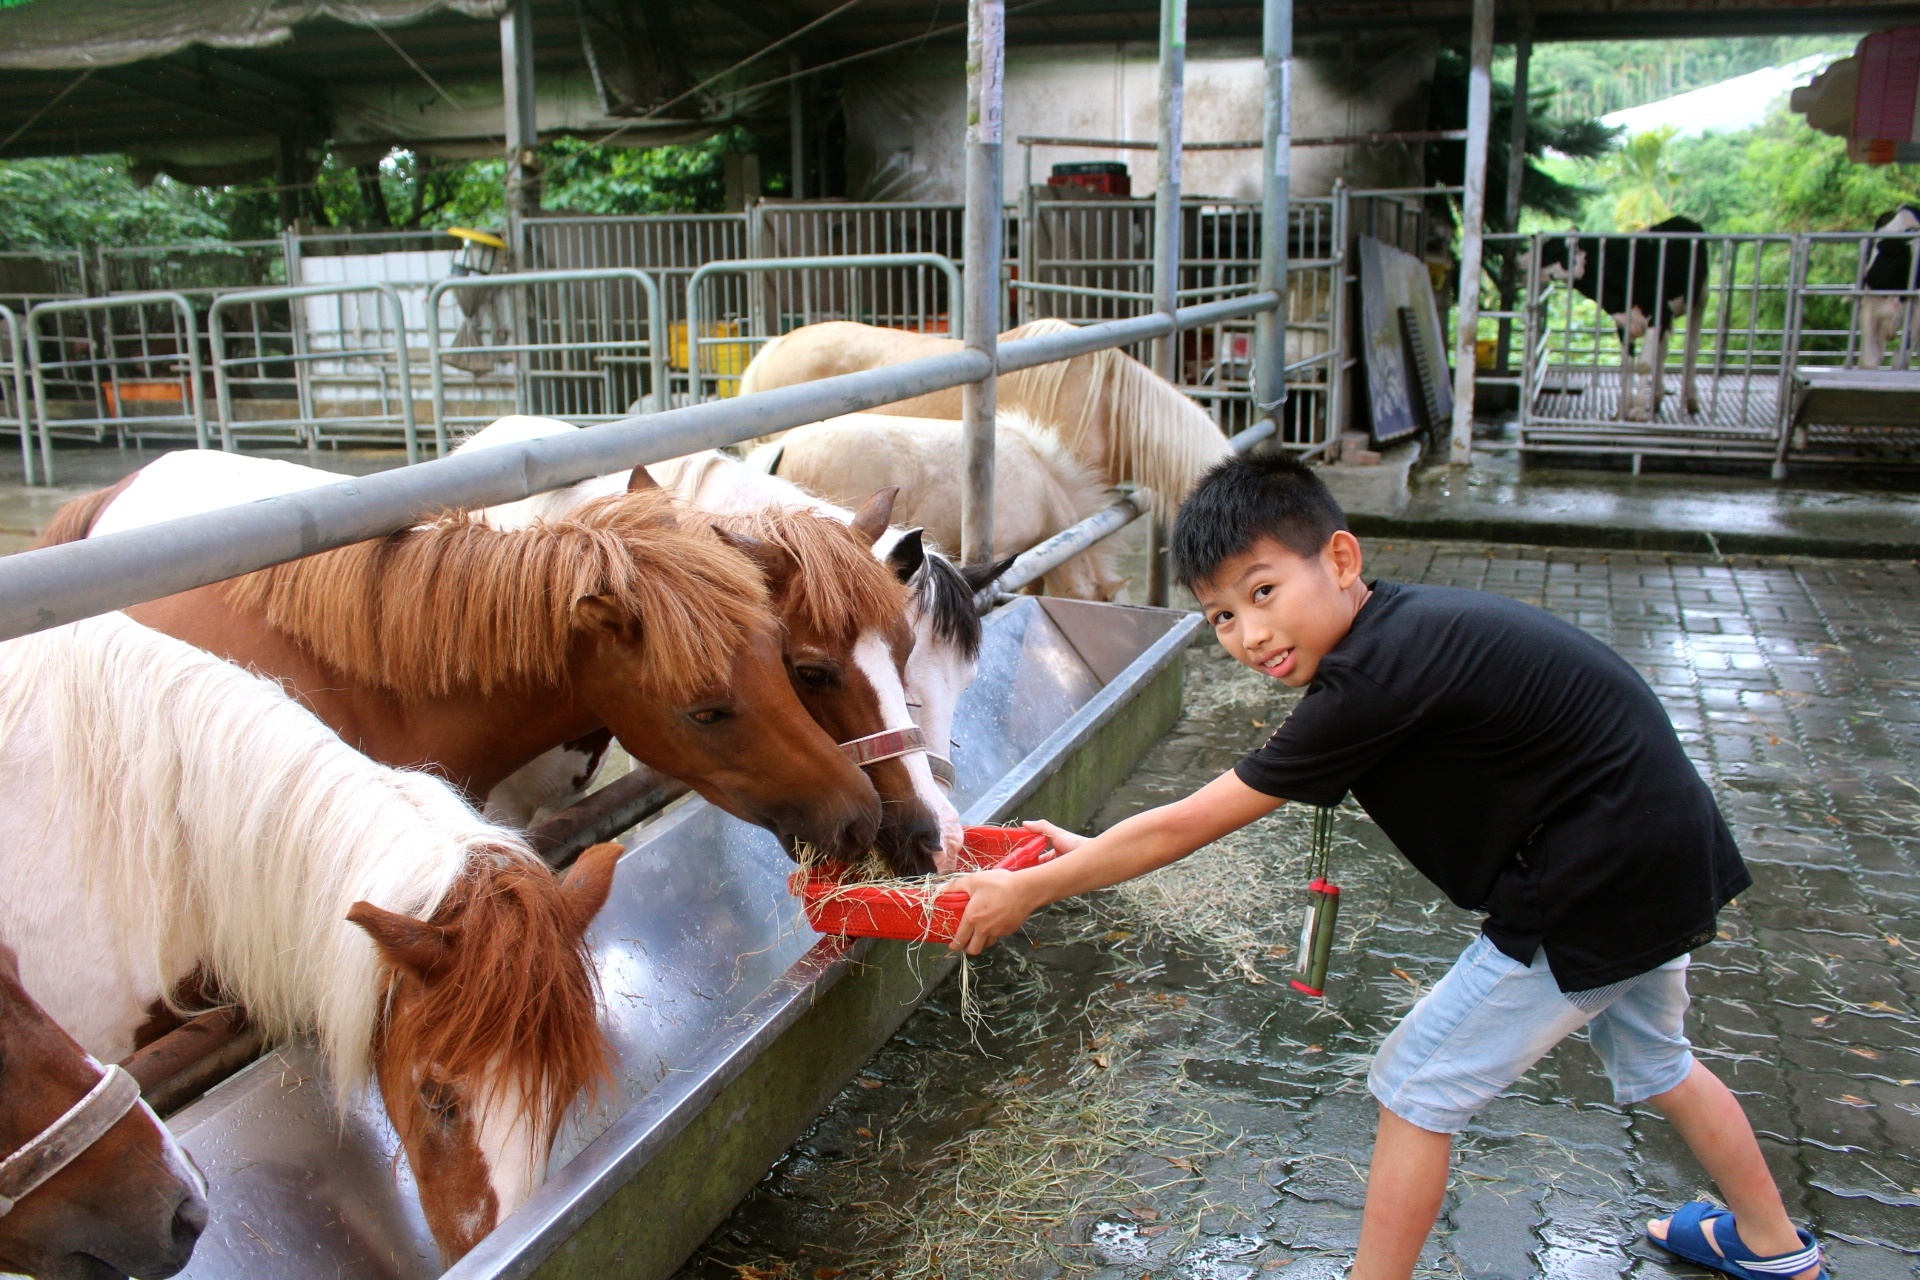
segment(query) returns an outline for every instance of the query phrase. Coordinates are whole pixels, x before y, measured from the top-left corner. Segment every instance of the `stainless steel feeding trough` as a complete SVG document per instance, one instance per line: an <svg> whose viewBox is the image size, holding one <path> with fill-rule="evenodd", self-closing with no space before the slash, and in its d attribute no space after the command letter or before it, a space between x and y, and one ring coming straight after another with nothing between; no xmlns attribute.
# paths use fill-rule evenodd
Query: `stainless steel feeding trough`
<svg viewBox="0 0 1920 1280"><path fill-rule="evenodd" d="M591 935L619 1057L618 1091L560 1135L546 1186L448 1273L449 1277L669 1276L952 967L944 948L891 943L851 943L813 933L786 887L792 864L770 835L691 799L630 833L612 897ZM442 1269L397 1141L376 1099L340 1115L318 1054L303 1043L269 1054L169 1120L209 1178L212 1218L186 1275L207 1278L432 1277ZM978 679L960 706L955 728L956 800L971 825L1032 816L1083 823L1179 714L1184 650L1202 624L1195 614L1024 597L988 616Z"/></svg>

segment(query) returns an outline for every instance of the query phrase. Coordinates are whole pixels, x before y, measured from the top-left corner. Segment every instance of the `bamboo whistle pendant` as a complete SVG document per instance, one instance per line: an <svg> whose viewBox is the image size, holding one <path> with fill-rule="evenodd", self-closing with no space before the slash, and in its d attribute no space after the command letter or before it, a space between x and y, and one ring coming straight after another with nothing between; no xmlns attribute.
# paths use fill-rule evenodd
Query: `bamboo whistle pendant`
<svg viewBox="0 0 1920 1280"><path fill-rule="evenodd" d="M1290 983L1293 988L1312 997L1323 997L1334 940L1341 890L1328 879L1334 810L1330 806L1315 809L1308 868L1310 878L1308 902L1300 940L1297 970L1299 975Z"/></svg>

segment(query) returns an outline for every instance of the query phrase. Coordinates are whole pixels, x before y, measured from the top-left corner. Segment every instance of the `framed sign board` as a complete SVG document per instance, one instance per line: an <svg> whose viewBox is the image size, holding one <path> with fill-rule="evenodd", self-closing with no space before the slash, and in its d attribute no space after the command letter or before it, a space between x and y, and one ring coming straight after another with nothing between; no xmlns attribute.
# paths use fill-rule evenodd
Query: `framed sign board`
<svg viewBox="0 0 1920 1280"><path fill-rule="evenodd" d="M1450 377L1443 357L1431 359L1445 350L1438 308L1425 261L1376 239L1364 236L1358 238L1361 294L1361 347L1366 368L1373 442L1377 447L1408 438L1429 425L1428 417L1437 411L1441 422L1450 419L1452 408ZM1430 359L1416 362L1410 345L1421 340ZM1403 308L1410 314L1403 323Z"/></svg>

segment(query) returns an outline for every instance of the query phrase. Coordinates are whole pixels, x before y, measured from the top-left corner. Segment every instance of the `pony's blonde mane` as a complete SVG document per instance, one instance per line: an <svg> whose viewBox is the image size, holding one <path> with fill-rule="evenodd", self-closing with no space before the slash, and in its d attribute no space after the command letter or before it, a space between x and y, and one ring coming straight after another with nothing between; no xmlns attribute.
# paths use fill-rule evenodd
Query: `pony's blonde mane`
<svg viewBox="0 0 1920 1280"><path fill-rule="evenodd" d="M1157 512L1168 517L1207 470L1231 452L1219 428L1200 407L1127 353L1113 348L1004 375L999 380L1001 403L1026 411L1051 430L1082 460L1097 455L1100 445L1093 437L1101 404L1105 404L1109 438L1105 443L1109 484L1135 483L1151 488ZM1077 407L1060 404L1070 365L1086 371L1087 396ZM1065 321L1046 317L1009 332L1007 338L1038 336L1074 328Z"/></svg>
<svg viewBox="0 0 1920 1280"><path fill-rule="evenodd" d="M201 964L272 1038L316 1035L343 1099L367 1080L387 979L370 937L345 919L356 900L421 919L434 916L459 886L492 868L518 867L547 876L517 835L484 822L449 785L430 775L387 768L357 753L273 683L116 613L0 645L0 758L45 769L56 800L55 822L116 920L136 964L145 952L164 979Z"/></svg>
<svg viewBox="0 0 1920 1280"><path fill-rule="evenodd" d="M1055 433L1027 413L1014 409L999 409L996 414L996 429L1009 431L1021 437L1033 451L1053 483L1060 491L1076 520L1090 516L1107 504L1109 489L1091 468L1081 461ZM1102 583L1110 581L1117 575L1117 550L1113 539L1102 539L1079 557Z"/></svg>
<svg viewBox="0 0 1920 1280"><path fill-rule="evenodd" d="M382 538L258 571L229 584L228 600L293 637L329 667L415 701L469 688L565 686L580 597L603 596L637 625L640 693L679 701L726 679L733 654L768 606L764 581L752 563L696 521L677 520L670 499L655 491L602 497L558 519L537 521L522 530L499 530L461 512Z"/></svg>
<svg viewBox="0 0 1920 1280"><path fill-rule="evenodd" d="M870 546L846 523L820 511L776 505L750 514L703 514L717 526L772 543L791 555L799 568L774 605L782 618L799 619L818 634L849 644L862 633L888 627L904 618L908 596L892 569L873 555Z"/></svg>

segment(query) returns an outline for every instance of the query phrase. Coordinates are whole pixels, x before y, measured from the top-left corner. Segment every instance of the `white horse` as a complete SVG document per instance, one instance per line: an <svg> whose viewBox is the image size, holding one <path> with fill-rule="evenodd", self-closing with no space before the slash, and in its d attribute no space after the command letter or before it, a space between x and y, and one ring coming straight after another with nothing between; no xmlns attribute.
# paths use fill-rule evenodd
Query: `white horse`
<svg viewBox="0 0 1920 1280"><path fill-rule="evenodd" d="M583 934L608 894L618 845L591 850L562 885L513 833L484 822L451 786L430 775L380 766L351 748L274 683L115 613L0 644L0 828L0 935L18 951L24 987L97 1058L124 1058L157 1006L206 997L238 1002L272 1037L316 1036L343 1102L374 1076L413 1168L428 1221L448 1258L458 1258L537 1187L562 1114L605 1076L608 1052Z"/></svg>
<svg viewBox="0 0 1920 1280"><path fill-rule="evenodd" d="M942 869L951 869L965 836L958 814L943 788L951 786L951 764L946 758L958 699L973 679L982 631L972 597L995 573L995 566L962 571L944 556L923 546L920 530L895 527L882 534L873 547L874 555L893 566L910 588L909 618L915 641L901 677L876 654L862 668L883 700L889 726L919 725L929 750L904 756L918 796L941 821L942 849L936 860ZM717 514L748 515L777 505L813 509L850 523L854 515L778 478L759 473L722 453L706 452L647 467L651 480L690 506ZM632 482L632 472L620 472L483 510L482 517L494 527L513 528L561 516L595 498L625 490ZM462 443L457 452L527 440L577 429L557 419L515 414L497 421ZM507 781L531 798L539 785L531 776L536 769L553 778L565 777L569 761L561 758L563 747L533 762ZM571 801L550 791L538 797L549 808Z"/></svg>
<svg viewBox="0 0 1920 1280"><path fill-rule="evenodd" d="M963 428L955 421L854 413L795 429L750 454L746 465L793 482L836 502L889 485L899 489L894 511L899 522L922 526L937 545L957 548L961 534L961 488L954 479L964 473ZM1100 510L1109 501L1108 490L1056 438L1016 410L996 415L994 539L996 557L1015 556ZM1100 601L1115 600L1129 580L1115 576L1112 542L1104 541L1045 576L1047 594Z"/></svg>
<svg viewBox="0 0 1920 1280"><path fill-rule="evenodd" d="M1072 454L1109 486L1133 483L1150 488L1157 512L1168 517L1202 475L1232 452L1218 425L1195 403L1140 362L1116 349L1110 349L1001 375L997 380L997 407L1020 411L1058 437ZM803 327L763 345L741 377L742 395L959 350L959 340L849 322L827 322ZM961 416L961 390L953 388L879 407L875 413L912 418L958 420ZM1000 335L1002 342L1072 330L1066 321L1048 318L1033 321Z"/></svg>

